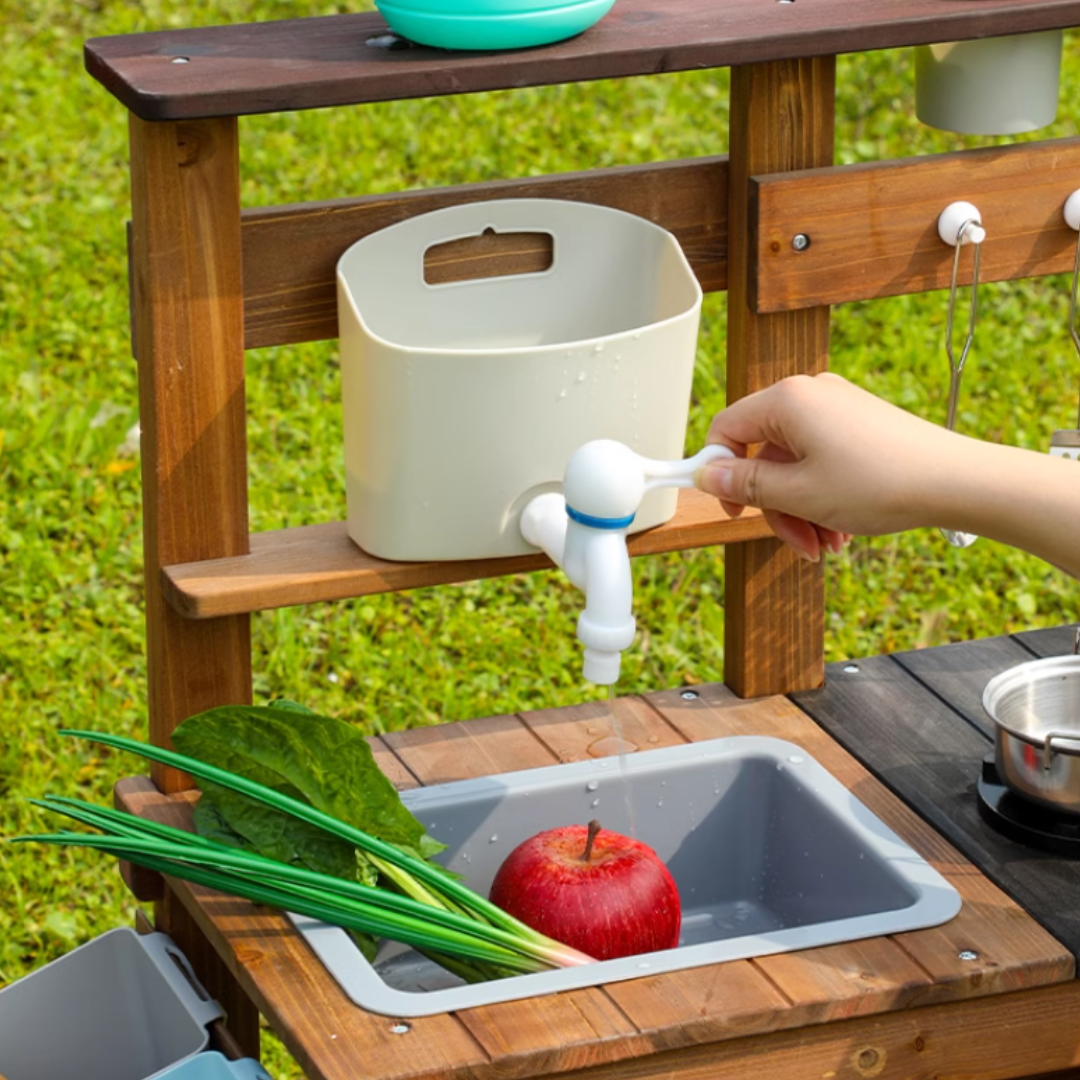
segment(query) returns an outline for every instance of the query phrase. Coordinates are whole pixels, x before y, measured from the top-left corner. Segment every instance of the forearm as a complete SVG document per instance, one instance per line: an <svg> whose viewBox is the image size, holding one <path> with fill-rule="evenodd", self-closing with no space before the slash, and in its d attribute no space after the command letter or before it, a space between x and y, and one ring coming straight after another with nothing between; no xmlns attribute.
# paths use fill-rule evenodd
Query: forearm
<svg viewBox="0 0 1080 1080"><path fill-rule="evenodd" d="M1080 463L1027 450L958 438L947 459L934 461L928 480L925 524L971 533L996 540L1036 555L1073 576L1080 577Z"/></svg>

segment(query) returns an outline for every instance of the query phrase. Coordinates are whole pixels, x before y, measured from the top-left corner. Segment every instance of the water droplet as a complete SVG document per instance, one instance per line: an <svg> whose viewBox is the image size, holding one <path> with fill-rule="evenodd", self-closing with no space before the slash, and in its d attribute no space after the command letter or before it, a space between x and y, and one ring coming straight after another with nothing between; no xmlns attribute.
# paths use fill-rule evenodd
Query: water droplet
<svg viewBox="0 0 1080 1080"><path fill-rule="evenodd" d="M497 834L492 834L489 839L489 843L493 843L497 842L499 838Z"/></svg>
<svg viewBox="0 0 1080 1080"><path fill-rule="evenodd" d="M591 801L590 806L594 808L600 805L600 798L598 798Z"/></svg>
<svg viewBox="0 0 1080 1080"><path fill-rule="evenodd" d="M564 389L560 391L559 395L559 399L565 399L567 395L567 391Z"/></svg>
<svg viewBox="0 0 1080 1080"><path fill-rule="evenodd" d="M580 371L577 377L577 382L582 383L586 381L587 376L586 372Z"/></svg>
<svg viewBox="0 0 1080 1080"><path fill-rule="evenodd" d="M604 344L597 344L594 348L593 352L596 354L601 354L604 350Z"/></svg>
<svg viewBox="0 0 1080 1080"><path fill-rule="evenodd" d="M663 804L663 799L659 799L661 800L658 800L657 805L658 808L663 807L664 803Z"/></svg>
<svg viewBox="0 0 1080 1080"><path fill-rule="evenodd" d="M598 781L592 780L587 783L586 788L589 791L595 791L598 789L599 785Z"/></svg>
<svg viewBox="0 0 1080 1080"><path fill-rule="evenodd" d="M637 745L625 739L621 739L615 736L607 736L596 741L589 745L587 749L588 754L593 757L605 757L617 754L625 754L635 752L639 749Z"/></svg>
<svg viewBox="0 0 1080 1080"><path fill-rule="evenodd" d="M789 763L796 764L801 764L804 762L804 758L800 756L796 755L792 755L787 758Z"/></svg>

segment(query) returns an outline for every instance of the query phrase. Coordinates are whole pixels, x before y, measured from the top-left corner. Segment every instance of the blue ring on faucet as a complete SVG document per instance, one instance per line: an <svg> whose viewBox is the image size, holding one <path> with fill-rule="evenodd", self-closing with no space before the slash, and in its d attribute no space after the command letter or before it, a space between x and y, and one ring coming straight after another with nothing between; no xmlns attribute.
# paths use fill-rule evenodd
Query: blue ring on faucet
<svg viewBox="0 0 1080 1080"><path fill-rule="evenodd" d="M624 517L612 518L597 517L580 512L567 505L566 510L568 516L571 520L588 527L603 530L615 530L627 528L633 523L636 512Z"/></svg>

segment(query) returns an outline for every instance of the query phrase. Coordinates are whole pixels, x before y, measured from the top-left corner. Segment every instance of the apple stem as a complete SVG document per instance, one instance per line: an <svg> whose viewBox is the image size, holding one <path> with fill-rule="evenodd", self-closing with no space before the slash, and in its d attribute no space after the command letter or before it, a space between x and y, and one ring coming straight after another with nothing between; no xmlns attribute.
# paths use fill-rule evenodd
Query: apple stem
<svg viewBox="0 0 1080 1080"><path fill-rule="evenodd" d="M596 837L601 828L599 821L594 819L589 822L586 844L582 857L582 861L588 862L591 860L593 845Z"/></svg>

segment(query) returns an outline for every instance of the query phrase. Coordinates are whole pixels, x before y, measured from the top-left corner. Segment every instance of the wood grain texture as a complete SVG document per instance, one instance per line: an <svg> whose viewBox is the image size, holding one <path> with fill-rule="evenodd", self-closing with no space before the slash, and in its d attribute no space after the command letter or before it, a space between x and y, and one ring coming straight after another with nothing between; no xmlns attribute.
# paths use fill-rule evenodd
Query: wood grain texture
<svg viewBox="0 0 1080 1080"><path fill-rule="evenodd" d="M934 1077L961 1080L1002 1080L1060 1070L1071 1080L1075 1080L1080 1059L1075 1023L1080 1004L1080 983L1072 982L1022 993L997 996L967 1003L963 1007L947 1004L798 1028L681 1049L616 1065L564 1074L564 1080L837 1080L929 1080Z"/></svg>
<svg viewBox="0 0 1080 1080"><path fill-rule="evenodd" d="M167 746L173 728L188 716L212 706L250 701L250 626L243 616L196 624L182 618L163 600L160 583L161 566L179 562L244 554L248 543L245 407L237 122L230 120L151 125L132 117L130 127L132 192L131 269L139 374L149 710L151 740ZM166 791L191 784L174 770L155 769L155 778Z"/></svg>
<svg viewBox="0 0 1080 1080"><path fill-rule="evenodd" d="M775 312L949 287L954 249L939 239L937 217L949 203L962 198L978 207L988 236L981 249L980 280L988 282L1072 271L1078 235L1063 220L1063 208L1080 172L1080 138L1059 140L812 170L796 175L757 176L750 183L754 225L750 305L759 312ZM800 232L812 241L806 250L795 251L790 240ZM970 258L962 261L963 281L970 281Z"/></svg>
<svg viewBox="0 0 1080 1080"><path fill-rule="evenodd" d="M689 700L678 690L616 701L616 713L639 746L750 733L796 740L957 885L966 901L961 915L943 927L775 957L717 965L558 995L409 1021L408 1031L395 1036L392 1018L373 1016L351 1005L287 922L264 910L171 880L168 885L312 1078L334 1080L354 1075L359 1061L366 1075L394 1080L503 1080L543 1075L617 1077L770 1075L750 1066L757 1059L786 1066L778 1075L817 1080L824 1057L847 1061L854 1040L899 1056L895 1033L931 1023L926 1062L951 1062L945 1044L1008 1016L1003 1005L986 1014L976 999L1005 1002L1031 1024L1031 1014L1018 1007L1043 985L1064 982L1072 997L1043 1001L1052 1010L1079 1007L1071 955L784 697L746 701L722 686L703 686ZM377 740L377 754L385 764L392 754L406 782L440 782L587 755L604 719L592 705L393 733ZM169 797L130 781L117 796L132 810L175 822L190 822L191 792ZM1034 1059L1051 1068L1067 1067L1060 1041ZM791 1058L792 1040L815 1049L805 1064ZM956 955L965 946L978 949L980 960L961 962ZM935 1013L941 1001L962 1002Z"/></svg>
<svg viewBox="0 0 1080 1080"><path fill-rule="evenodd" d="M750 309L750 290L752 270L749 181L756 173L795 170L830 164L833 160L835 57L734 68L731 83L731 138L729 161L728 401L733 401L789 375L824 371L828 362L829 314L827 307L760 316ZM725 582L725 681L742 696L751 697L819 686L823 678L824 582L821 566L807 563L773 539L727 548Z"/></svg>
<svg viewBox="0 0 1080 1080"><path fill-rule="evenodd" d="M338 337L336 261L350 245L383 228L444 207L494 199L519 198L561 199L605 205L644 217L667 229L677 238L704 291L726 288L727 157L705 157L693 160L593 170L585 172L489 182L394 194L246 210L242 219L245 308L245 345L249 348ZM448 258L440 270L446 281L468 276L473 262Z"/></svg>
<svg viewBox="0 0 1080 1080"><path fill-rule="evenodd" d="M163 31L90 40L84 49L87 70L135 114L154 120L275 112L397 99L730 66L1007 34L1080 25L1080 4L1073 0L901 0L888 4L834 0L778 5L752 0L663 0L620 0L608 15L583 35L541 49L458 54L427 48L386 49L370 47L368 40L386 33L385 20L373 13ZM187 57L188 63L171 63L173 57Z"/></svg>
<svg viewBox="0 0 1080 1080"><path fill-rule="evenodd" d="M218 619L224 616L294 605L480 579L551 568L551 561L543 554L468 561L410 563L381 560L367 554L349 538L344 522L305 526L251 535L250 554L169 566L162 572L161 587L173 610L189 620ZM758 511L748 510L738 519L728 518L715 499L694 489L680 491L677 513L668 523L632 536L628 545L632 557L749 540L773 535Z"/></svg>

